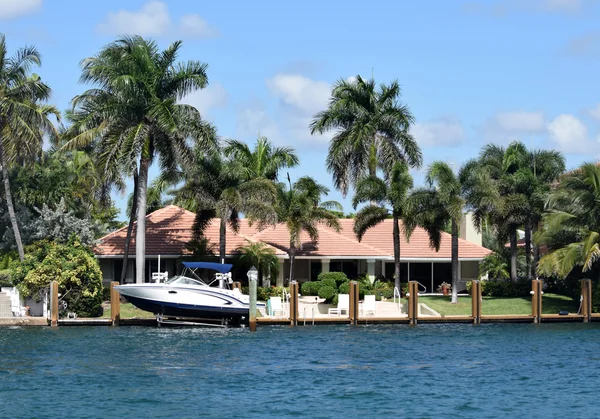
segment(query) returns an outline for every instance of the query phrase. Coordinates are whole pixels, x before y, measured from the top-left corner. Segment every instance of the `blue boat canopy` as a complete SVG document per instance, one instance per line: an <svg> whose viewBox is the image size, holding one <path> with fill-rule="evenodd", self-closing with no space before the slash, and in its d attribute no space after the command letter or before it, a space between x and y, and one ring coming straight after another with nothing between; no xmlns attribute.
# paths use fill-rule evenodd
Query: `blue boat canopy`
<svg viewBox="0 0 600 419"><path fill-rule="evenodd" d="M230 271L232 267L232 264L224 264L212 262L183 262L183 264L186 268L193 269L208 269L215 270L221 273L226 273Z"/></svg>

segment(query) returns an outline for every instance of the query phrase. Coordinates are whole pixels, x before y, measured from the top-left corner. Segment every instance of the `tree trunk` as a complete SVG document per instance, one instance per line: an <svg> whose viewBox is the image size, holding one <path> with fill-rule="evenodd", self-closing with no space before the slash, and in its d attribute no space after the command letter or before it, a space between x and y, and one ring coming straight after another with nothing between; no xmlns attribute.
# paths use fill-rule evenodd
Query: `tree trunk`
<svg viewBox="0 0 600 419"><path fill-rule="evenodd" d="M224 264L225 262L226 248L226 221L224 218L220 218L219 240L219 251L220 263Z"/></svg>
<svg viewBox="0 0 600 419"><path fill-rule="evenodd" d="M124 250L123 264L120 281L121 284L125 283L126 279L129 259L129 252L132 232L135 219L135 215L137 210L138 182L138 174L136 169L133 174L134 185L133 186L134 191L133 194L132 206L131 211L129 215L129 223L126 238Z"/></svg>
<svg viewBox="0 0 600 419"><path fill-rule="evenodd" d="M16 243L20 260L24 261L24 250L17 220L13 203L11 191L7 164L4 149L2 138L0 136L0 162L4 182L5 196L6 202L8 207L9 215Z"/></svg>
<svg viewBox="0 0 600 419"><path fill-rule="evenodd" d="M293 280L294 280L294 273L295 251L295 246L294 244L290 244L289 254L290 260L289 280L288 280L290 285Z"/></svg>
<svg viewBox="0 0 600 419"><path fill-rule="evenodd" d="M533 251L532 272L532 277L536 277L537 279L537 267L539 260L539 248L538 246L534 244L533 247ZM533 233L534 231L534 233L538 231L539 229L539 224L537 221L534 225Z"/></svg>
<svg viewBox="0 0 600 419"><path fill-rule="evenodd" d="M400 234L399 221L398 216L394 213L393 222L393 235L394 257L394 283L399 292L401 292L400 264Z"/></svg>
<svg viewBox="0 0 600 419"><path fill-rule="evenodd" d="M453 218L451 229L452 229L451 246L451 254L452 288L452 292L451 303L455 304L458 303L457 290L458 283L459 277L458 271L459 265L458 255L459 251L459 225Z"/></svg>
<svg viewBox="0 0 600 419"><path fill-rule="evenodd" d="M138 197L137 220L136 243L136 283L145 283L145 228L146 206L148 175L150 160L149 158L142 157L140 160L139 176L138 183Z"/></svg>
<svg viewBox="0 0 600 419"><path fill-rule="evenodd" d="M525 224L525 251L526 265L527 279L530 280L532 279L532 265L531 254L532 246L531 248L532 229L532 225L531 220L527 220Z"/></svg>
<svg viewBox="0 0 600 419"><path fill-rule="evenodd" d="M517 282L517 232L514 228L510 233L510 255L511 259L510 264L511 264L510 269L510 276L512 281Z"/></svg>

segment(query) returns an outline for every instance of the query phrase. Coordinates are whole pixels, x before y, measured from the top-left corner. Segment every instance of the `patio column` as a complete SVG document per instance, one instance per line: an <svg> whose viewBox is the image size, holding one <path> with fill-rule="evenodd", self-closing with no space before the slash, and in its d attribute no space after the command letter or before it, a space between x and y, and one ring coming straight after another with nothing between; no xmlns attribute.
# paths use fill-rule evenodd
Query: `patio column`
<svg viewBox="0 0 600 419"><path fill-rule="evenodd" d="M284 285L284 263L285 259L279 259L279 270L277 278L276 285L278 287L283 287Z"/></svg>
<svg viewBox="0 0 600 419"><path fill-rule="evenodd" d="M375 259L367 259L367 274L370 282L371 282L372 285L375 279Z"/></svg>
<svg viewBox="0 0 600 419"><path fill-rule="evenodd" d="M322 269L321 268L321 273L326 273L330 272L329 267L330 259L321 259Z"/></svg>

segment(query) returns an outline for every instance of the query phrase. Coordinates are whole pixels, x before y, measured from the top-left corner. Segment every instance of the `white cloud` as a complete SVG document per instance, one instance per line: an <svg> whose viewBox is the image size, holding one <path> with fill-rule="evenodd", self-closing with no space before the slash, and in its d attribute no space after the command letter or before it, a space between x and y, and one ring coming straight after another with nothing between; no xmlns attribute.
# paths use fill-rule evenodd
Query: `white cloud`
<svg viewBox="0 0 600 419"><path fill-rule="evenodd" d="M595 108L591 109L588 111L589 113L594 119L599 120L600 120L600 104L598 104Z"/></svg>
<svg viewBox="0 0 600 419"><path fill-rule="evenodd" d="M515 13L525 12L534 13L579 14L594 4L598 0L498 0L493 2L470 1L463 4L463 9L470 12L489 13L499 16Z"/></svg>
<svg viewBox="0 0 600 419"><path fill-rule="evenodd" d="M247 107L240 111L238 115L237 128L236 132L240 140L245 140L257 138L259 135L267 137L272 143L279 144L285 143L280 135L280 131L275 122L260 105L255 104Z"/></svg>
<svg viewBox="0 0 600 419"><path fill-rule="evenodd" d="M180 18L180 23L179 30L182 35L190 37L201 38L208 38L215 37L219 35L218 31L199 15L195 14L191 14L189 15L185 15Z"/></svg>
<svg viewBox="0 0 600 419"><path fill-rule="evenodd" d="M330 95L331 89L328 83L321 81L316 81L301 75L287 74L278 74L271 79L267 81L267 84L275 95L285 104L294 108L304 114L313 114L326 108Z"/></svg>
<svg viewBox="0 0 600 419"><path fill-rule="evenodd" d="M500 128L507 131L520 132L538 132L545 129L545 120L543 112L524 112L518 111L516 112L511 112L497 113L495 116L495 120Z"/></svg>
<svg viewBox="0 0 600 419"><path fill-rule="evenodd" d="M206 38L218 36L218 31L213 27L199 15L195 14L182 15L179 20L179 24L176 28L172 23L168 8L165 2L157 0L151 0L143 5L140 9L135 11L123 10L109 13L104 23L99 24L97 28L99 32L111 35L136 34L144 36L164 36L176 33L186 37L201 38Z"/></svg>
<svg viewBox="0 0 600 419"><path fill-rule="evenodd" d="M190 104L198 109L204 118L210 111L212 109L224 107L227 103L228 95L223 86L219 83L214 83L203 89L198 90L188 95L181 100L181 103Z"/></svg>
<svg viewBox="0 0 600 419"><path fill-rule="evenodd" d="M166 4L160 1L154 0L144 4L140 10L136 11L119 10L118 12L109 13L105 23L98 25L98 30L103 33L116 35L129 34L136 34L144 36L157 36L164 35L170 30L171 22Z"/></svg>
<svg viewBox="0 0 600 419"><path fill-rule="evenodd" d="M42 0L0 0L0 20L6 20L15 18L34 13L40 10L42 5Z"/></svg>
<svg viewBox="0 0 600 419"><path fill-rule="evenodd" d="M461 143L465 138L465 131L461 123L458 119L451 117L444 117L430 122L422 123L417 123L412 126L410 131L420 146L455 146Z"/></svg>
<svg viewBox="0 0 600 419"><path fill-rule="evenodd" d="M561 114L548 124L548 132L552 141L556 144L559 149L565 153L572 154L587 154L598 151L599 144L591 141L589 137L587 128L579 118L569 114Z"/></svg>

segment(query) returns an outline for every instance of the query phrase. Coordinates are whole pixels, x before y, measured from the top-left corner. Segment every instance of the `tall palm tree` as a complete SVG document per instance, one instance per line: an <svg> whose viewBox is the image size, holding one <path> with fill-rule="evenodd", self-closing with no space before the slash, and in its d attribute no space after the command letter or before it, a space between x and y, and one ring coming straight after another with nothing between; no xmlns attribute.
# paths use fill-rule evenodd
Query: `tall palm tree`
<svg viewBox="0 0 600 419"><path fill-rule="evenodd" d="M262 177L274 181L278 180L278 174L281 169L294 167L299 164L299 159L292 147L273 147L269 140L265 137L261 136L257 140L253 150L245 143L235 140L228 140L223 150L226 156L237 161L243 168L246 172L246 177L250 179Z"/></svg>
<svg viewBox="0 0 600 419"><path fill-rule="evenodd" d="M539 260L538 272L547 276L554 274L564 279L576 266L580 266L583 272L590 271L600 258L600 167L592 163L582 165L579 169L562 178L558 187L548 200L546 213L543 218L543 228L534 236L537 244L546 244L550 251Z"/></svg>
<svg viewBox="0 0 600 419"><path fill-rule="evenodd" d="M200 147L197 151L195 166L185 171L175 172L168 180L172 185L182 181L186 182L179 189L169 192L175 196L173 202L197 214L196 224L200 224L200 232L208 225L208 221L216 215L220 220L219 256L222 264L225 260L226 250L226 228L227 224L235 232L239 232L240 213L244 213L249 220L258 224L259 229L268 224L275 224L277 219L274 207L276 196L276 188L272 181L261 177L247 179L242 163L226 158L219 152L215 152L205 155Z"/></svg>
<svg viewBox="0 0 600 419"><path fill-rule="evenodd" d="M277 277L279 272L279 260L275 254L275 250L262 242L253 242L246 240L247 243L239 249L240 253L240 261L249 267L254 266L258 269L258 275L259 283L262 284L263 273L266 273L268 277Z"/></svg>
<svg viewBox="0 0 600 419"><path fill-rule="evenodd" d="M333 87L328 109L316 114L310 125L311 133L323 133L333 129L337 130L330 143L327 159L327 169L333 176L334 186L346 196L349 186L355 183L364 176L375 176L378 168L388 172L397 161L404 161L409 167L420 167L422 160L421 150L408 130L415 119L407 106L400 103L401 89L396 80L388 85L382 84L378 90L374 79L364 80L360 75L351 81L342 79L337 81Z"/></svg>
<svg viewBox="0 0 600 419"><path fill-rule="evenodd" d="M44 103L51 96L51 90L49 86L42 82L38 75L30 73L31 67L41 65L40 53L33 47L25 47L18 50L13 57L9 57L4 35L0 34L0 163L4 184L4 196L6 201L20 259L24 261L24 251L19 228L15 213L9 178L9 165L16 159L25 155L37 155L41 154L44 135L50 135L51 141L56 142L58 132L48 117L52 115L59 119L59 113L57 109Z"/></svg>
<svg viewBox="0 0 600 419"><path fill-rule="evenodd" d="M327 195L328 189L311 178L306 176L301 178L292 184L288 174L288 188L284 183L279 183L277 206L277 213L278 221L286 224L290 237L289 247L287 252L290 260L289 282L294 281L294 265L297 250L302 248L301 234L304 230L313 242L318 242L319 236L317 224L321 223L339 232L340 228L338 219L330 209L342 210L341 205L335 201L320 202L321 195Z"/></svg>
<svg viewBox="0 0 600 419"><path fill-rule="evenodd" d="M145 277L145 234L146 196L149 166L157 159L162 171L175 171L179 165L188 165L192 160L192 153L187 141L191 138L206 148L214 147L211 126L202 121L199 111L192 106L177 102L184 96L207 85L206 65L198 61L176 62L182 41L173 42L165 51L160 51L156 43L137 36L125 36L106 46L95 56L82 61L81 82L92 84L92 88L72 100L72 110L67 114L72 123L66 148L81 147L96 142L100 150L101 164L109 168L115 160L138 160L136 256L136 282L143 282ZM131 173L131 166L124 172L128 177Z"/></svg>
<svg viewBox="0 0 600 419"><path fill-rule="evenodd" d="M354 208L365 202L373 202L378 205L367 205L357 212L355 217L354 232L360 242L367 230L379 224L390 216L390 210L386 207L391 207L391 215L393 219L393 229L394 263L395 267L394 276L395 287L401 290L400 265L400 220L403 220L403 228L405 236L408 240L414 228L414 224L408 215L407 208L408 194L413 185L413 180L405 163L397 161L387 176L387 180L383 180L373 175L359 179L355 187L355 195L353 199Z"/></svg>
<svg viewBox="0 0 600 419"><path fill-rule="evenodd" d="M411 195L411 210L414 215L416 223L420 225L428 232L431 246L438 251L441 243L441 233L450 222L451 225L451 263L452 285L452 303L458 303L457 293L459 265L458 255L459 249L459 230L465 201L462 196L461 183L448 164L438 160L430 165L426 177L429 188L423 188L416 191Z"/></svg>

